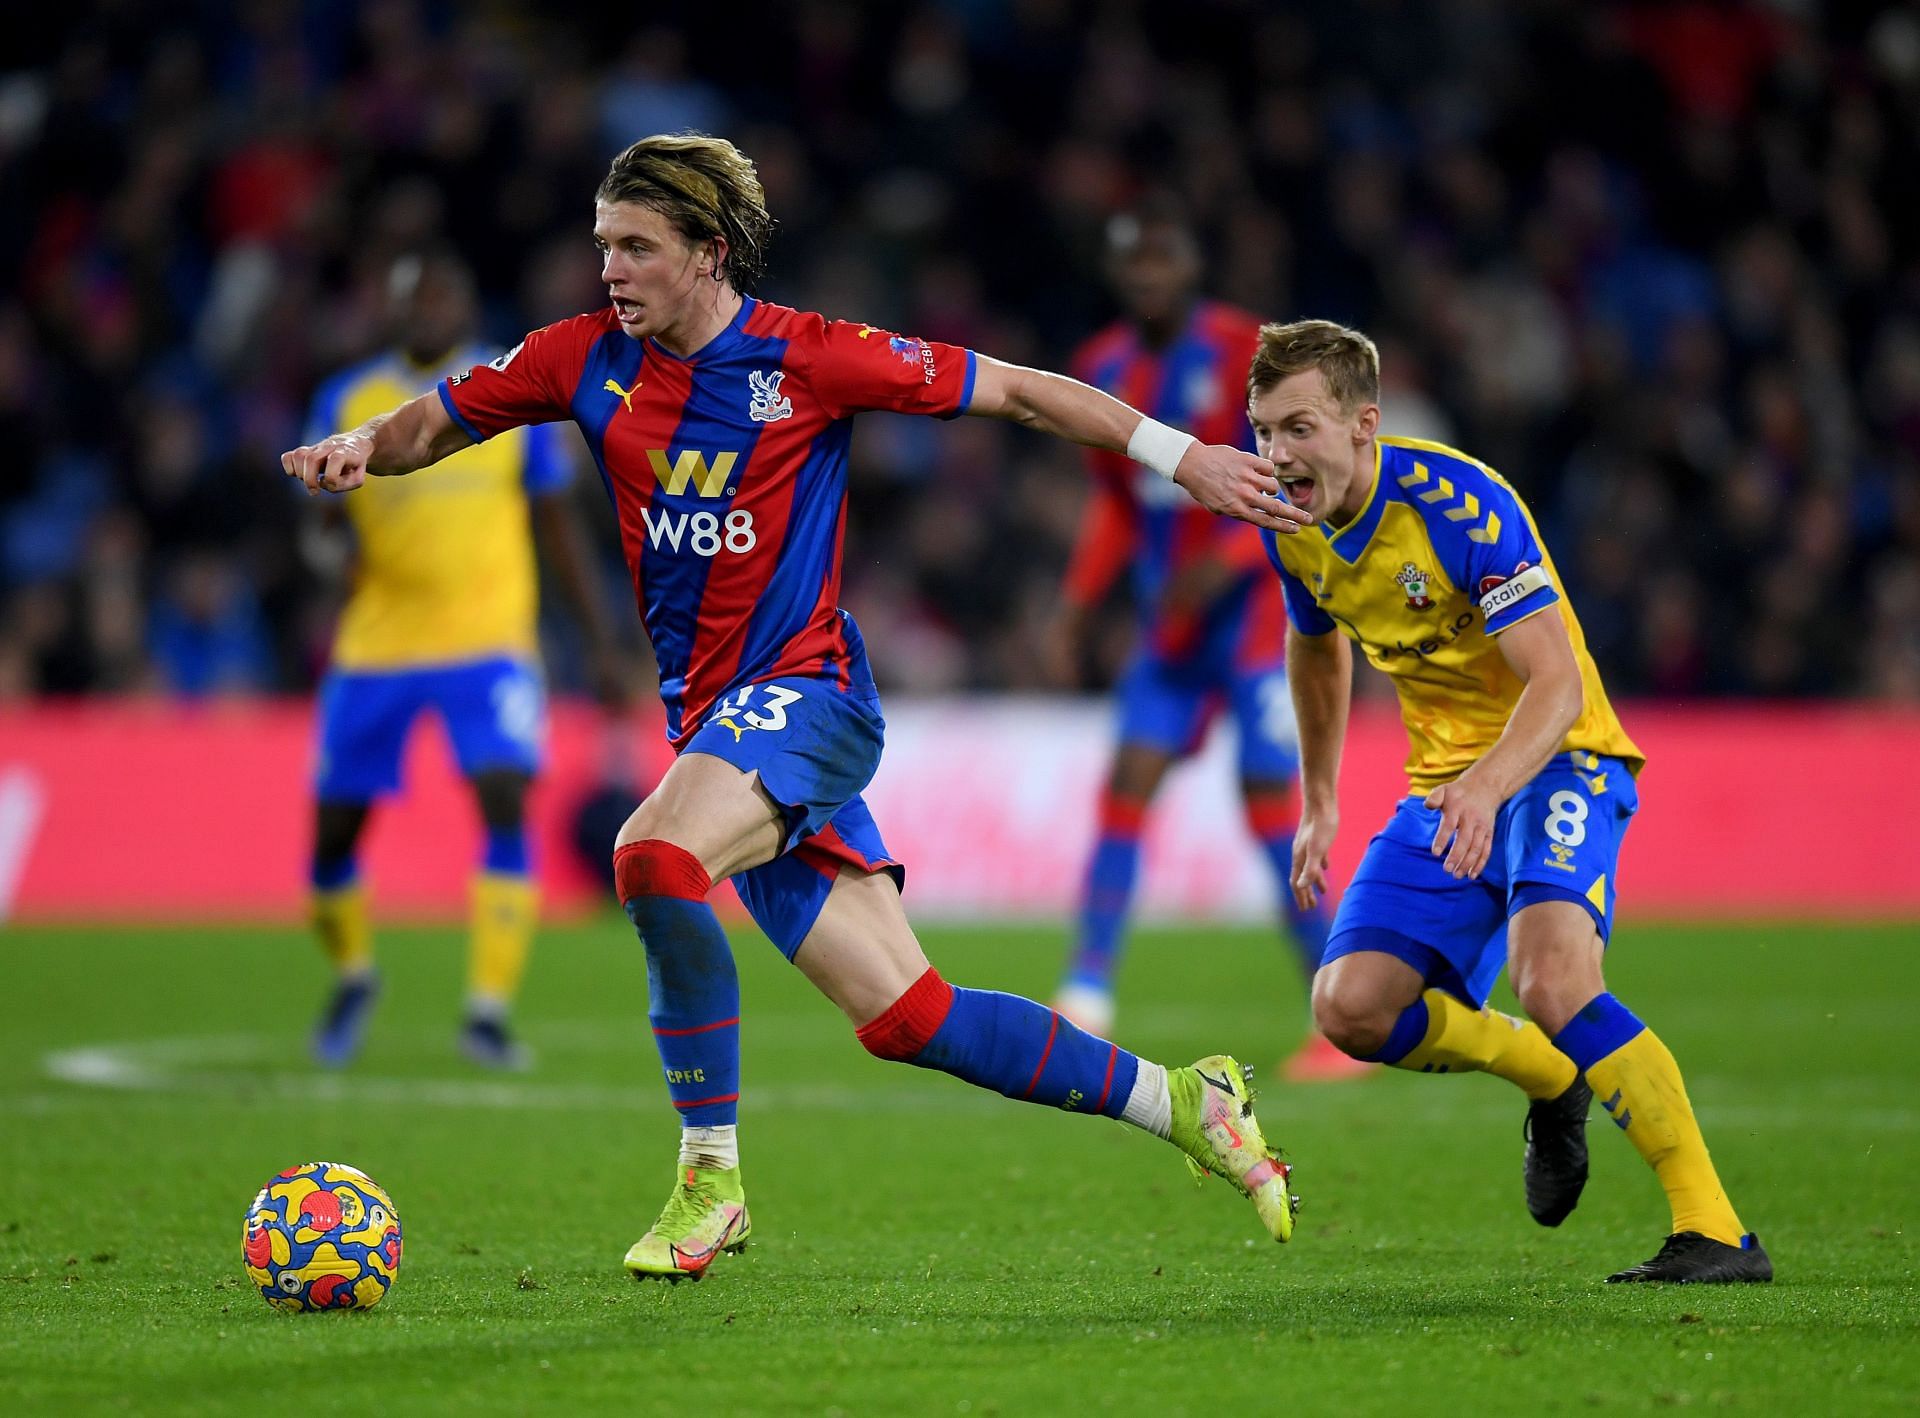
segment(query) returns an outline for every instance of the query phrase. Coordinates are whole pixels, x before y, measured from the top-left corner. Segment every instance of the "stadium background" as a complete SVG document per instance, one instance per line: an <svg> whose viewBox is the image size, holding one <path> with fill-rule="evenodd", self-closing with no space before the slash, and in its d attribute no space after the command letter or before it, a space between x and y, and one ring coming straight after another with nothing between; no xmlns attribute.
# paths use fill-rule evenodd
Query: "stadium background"
<svg viewBox="0 0 1920 1418"><path fill-rule="evenodd" d="M1920 757L1920 6L1775 0L1072 4L1056 0L604 6L557 0L72 0L8 8L0 39L0 918L0 1369L8 1413L504 1412L1331 1414L1626 1412L1913 1413L1920 1383L1914 1044L1920 876L1905 769ZM1216 292L1278 315L1358 319L1384 337L1391 417L1489 457L1533 499L1627 722L1652 752L1607 978L1678 1054L1723 1177L1780 1268L1775 1286L1684 1291L1600 1284L1655 1243L1659 1189L1596 1113L1592 1183L1567 1227L1541 1232L1519 1211L1520 1108L1498 1085L1385 1070L1349 1086L1287 1087L1272 1072L1298 1041L1303 999L1222 773L1187 774L1150 839L1152 924L1127 953L1118 1038L1169 1062L1229 1048L1260 1072L1262 1118L1299 1166L1303 1233L1284 1250L1256 1242L1243 1203L1127 1130L1017 1106L866 1057L798 971L740 930L754 1247L698 1286L632 1286L616 1259L651 1216L675 1131L644 1022L645 964L626 924L570 852L573 805L609 777L636 787L660 764L656 722L610 730L590 703L567 621L548 622L557 756L535 812L553 901L516 1018L540 1063L530 1076L477 1075L454 1055L472 821L435 734L417 743L415 793L379 823L370 855L386 991L358 1067L319 1071L302 1047L326 970L302 918L310 694L336 606L276 465L318 380L377 340L382 278L395 252L443 236L480 267L493 340L597 303L586 201L609 153L642 131L723 130L759 159L781 222L768 295L1051 364L1109 312L1097 259L1107 213L1152 184L1179 188L1203 219ZM864 420L857 442L847 586L888 693L890 750L875 795L930 955L955 980L1043 997L1056 983L1125 616L1069 696L1044 683L1038 650L1086 481L1066 450L994 423ZM387 1187L407 1226L401 1284L373 1315L286 1318L244 1293L239 1232L247 1197L280 1166L344 1158ZM1404 748L1372 684L1346 758L1346 862L1392 793ZM607 544L608 601L634 626Z"/></svg>
<svg viewBox="0 0 1920 1418"><path fill-rule="evenodd" d="M1629 847L1626 913L1785 909L1881 914L1920 911L1920 868L1902 836L1897 765L1920 749L1920 157L1920 7L1791 3L1113 4L980 0L879 7L818 0L710 11L414 1L89 4L11 18L0 109L0 914L293 916L304 853L305 710L339 601L276 469L319 379L380 343L383 278L395 254L446 239L477 266L492 341L599 303L586 202L608 156L639 133L694 128L731 134L759 162L780 227L766 296L1054 367L1111 311L1099 273L1106 219L1147 189L1176 190L1205 232L1212 293L1274 315L1355 321L1381 338L1391 426L1460 444L1503 469L1539 512L1605 676L1655 755L1646 814ZM938 910L1057 916L1067 908L1098 770L1101 705L1048 697L1042 644L1086 483L1070 449L992 422L868 418L856 443L845 601L865 628L896 731L877 797ZM1257 916L1268 890L1236 838L1222 865L1219 823L1234 814L1220 774L1183 781L1151 842L1147 902L1162 912ZM474 836L435 739L416 753L417 798L376 830L372 871L390 907L455 909ZM565 705L540 806L544 870L561 907L595 899L569 848L572 806L604 779L643 784L662 756L650 720L614 729ZM1373 702L1349 757L1348 856L1392 789L1400 754L1389 710ZM1038 781L1011 815L955 802L954 761L976 782ZM584 678L574 633L557 612L545 624L549 670L563 697ZM600 527L607 597L637 636L596 480L579 486ZM1128 640L1119 603L1080 688L1109 683ZM1026 886L995 867L1009 846L1030 854ZM198 871L147 844L196 840ZM1852 844L1809 872L1808 840Z"/></svg>

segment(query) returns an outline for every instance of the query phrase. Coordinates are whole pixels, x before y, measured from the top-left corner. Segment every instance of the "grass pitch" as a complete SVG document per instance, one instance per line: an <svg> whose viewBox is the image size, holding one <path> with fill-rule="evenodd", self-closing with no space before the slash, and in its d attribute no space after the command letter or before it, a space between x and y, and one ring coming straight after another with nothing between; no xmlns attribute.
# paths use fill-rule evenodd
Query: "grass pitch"
<svg viewBox="0 0 1920 1418"><path fill-rule="evenodd" d="M516 1080L474 1074L452 1052L463 943L453 930L386 930L380 944L387 989L362 1063L345 1076L319 1076L304 1063L304 1037L324 984L315 949L295 930L8 929L0 1013L0 1406L13 1413L624 1411L852 1413L1480 1413L1685 1406L1818 1413L1906 1410L1920 1400L1920 1303L1912 1238L1920 1147L1912 1018L1920 980L1911 927L1623 928L1609 965L1615 990L1659 1029L1681 1060L1724 1178L1776 1261L1776 1285L1735 1291L1604 1287L1604 1274L1653 1253L1666 1227L1663 1199L1635 1154L1595 1113L1593 1181L1578 1212L1555 1233L1527 1220L1519 1186L1521 1098L1495 1079L1381 1075L1348 1085L1292 1090L1270 1079L1302 1016L1284 949L1255 931L1142 931L1124 971L1120 1040L1164 1061L1230 1048L1262 1072L1261 1117L1295 1161L1307 1208L1294 1244L1274 1247L1224 1184L1195 1190L1172 1149L1116 1124L1029 1108L865 1056L835 1012L757 936L739 940L746 1018L742 1141L756 1240L697 1285L636 1284L619 1265L671 1185L675 1128L644 1025L644 967L624 920L545 933L520 1014L541 1066ZM394 1293L374 1312L284 1317L252 1294L240 1267L241 1216L269 1174L300 1160L346 1160L387 1186L405 1224L406 1255ZM1045 993L1060 960L1058 930L933 931L928 950L957 982Z"/></svg>

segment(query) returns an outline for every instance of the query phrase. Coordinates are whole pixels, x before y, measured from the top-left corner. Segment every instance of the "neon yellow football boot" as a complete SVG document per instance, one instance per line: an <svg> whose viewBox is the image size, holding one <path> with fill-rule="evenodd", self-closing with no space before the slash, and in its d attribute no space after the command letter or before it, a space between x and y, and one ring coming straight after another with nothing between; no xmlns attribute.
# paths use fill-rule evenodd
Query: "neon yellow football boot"
<svg viewBox="0 0 1920 1418"><path fill-rule="evenodd" d="M1211 1172L1225 1178L1252 1200L1260 1219L1276 1242L1286 1242L1292 1237L1298 1202L1288 1189L1292 1169L1269 1149L1253 1110L1252 1071L1227 1054L1205 1057L1190 1067L1168 1069L1172 1142L1184 1152L1198 1181Z"/></svg>
<svg viewBox="0 0 1920 1418"><path fill-rule="evenodd" d="M681 1178L653 1227L626 1252L624 1265L637 1278L657 1276L675 1280L685 1277L698 1279L721 1254L744 1250L751 1230L739 1168L705 1169L688 1166L681 1168Z"/></svg>

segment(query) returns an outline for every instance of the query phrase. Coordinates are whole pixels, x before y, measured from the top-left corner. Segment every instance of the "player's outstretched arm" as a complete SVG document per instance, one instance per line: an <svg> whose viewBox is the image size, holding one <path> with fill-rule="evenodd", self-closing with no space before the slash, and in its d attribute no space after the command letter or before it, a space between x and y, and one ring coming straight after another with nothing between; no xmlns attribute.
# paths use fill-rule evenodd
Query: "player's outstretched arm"
<svg viewBox="0 0 1920 1418"><path fill-rule="evenodd" d="M1282 533L1294 533L1313 518L1281 498L1271 463L1242 449L1224 445L1208 445L1147 418L1128 405L1092 387L1065 376L976 356L975 384L967 413L1009 420L1083 445L1126 454L1170 478L1210 511Z"/></svg>
<svg viewBox="0 0 1920 1418"><path fill-rule="evenodd" d="M1536 775L1560 748L1584 709L1584 683L1562 617L1552 606L1500 630L1494 638L1507 664L1525 685L1497 742L1460 777L1431 791L1426 800L1427 807L1440 809L1441 818L1432 847L1435 856L1446 851L1445 870L1461 878L1478 877L1490 857L1495 817L1503 803Z"/></svg>
<svg viewBox="0 0 1920 1418"><path fill-rule="evenodd" d="M1344 635L1337 632L1309 636L1290 625L1287 634L1287 674L1297 722L1301 768L1302 816L1295 838L1291 884L1296 900L1303 910L1311 910L1329 890L1330 852L1339 827L1338 778L1349 713L1351 690L1351 650Z"/></svg>
<svg viewBox="0 0 1920 1418"><path fill-rule="evenodd" d="M378 415L353 430L335 434L282 454L283 473L300 480L312 496L322 491L344 493L360 486L367 476L403 475L427 466L469 445L472 440L452 419L436 391L411 400L388 414Z"/></svg>

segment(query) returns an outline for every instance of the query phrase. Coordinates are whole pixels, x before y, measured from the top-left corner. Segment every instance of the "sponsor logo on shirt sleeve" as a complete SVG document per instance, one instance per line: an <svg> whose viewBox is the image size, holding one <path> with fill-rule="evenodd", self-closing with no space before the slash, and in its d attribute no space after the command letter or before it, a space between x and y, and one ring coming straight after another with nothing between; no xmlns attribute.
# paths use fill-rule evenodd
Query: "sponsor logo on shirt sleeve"
<svg viewBox="0 0 1920 1418"><path fill-rule="evenodd" d="M889 340L889 347L902 362L909 365L917 363L922 367L924 382L930 385L935 382L937 372L934 354L931 347L925 341L912 337L894 335Z"/></svg>

